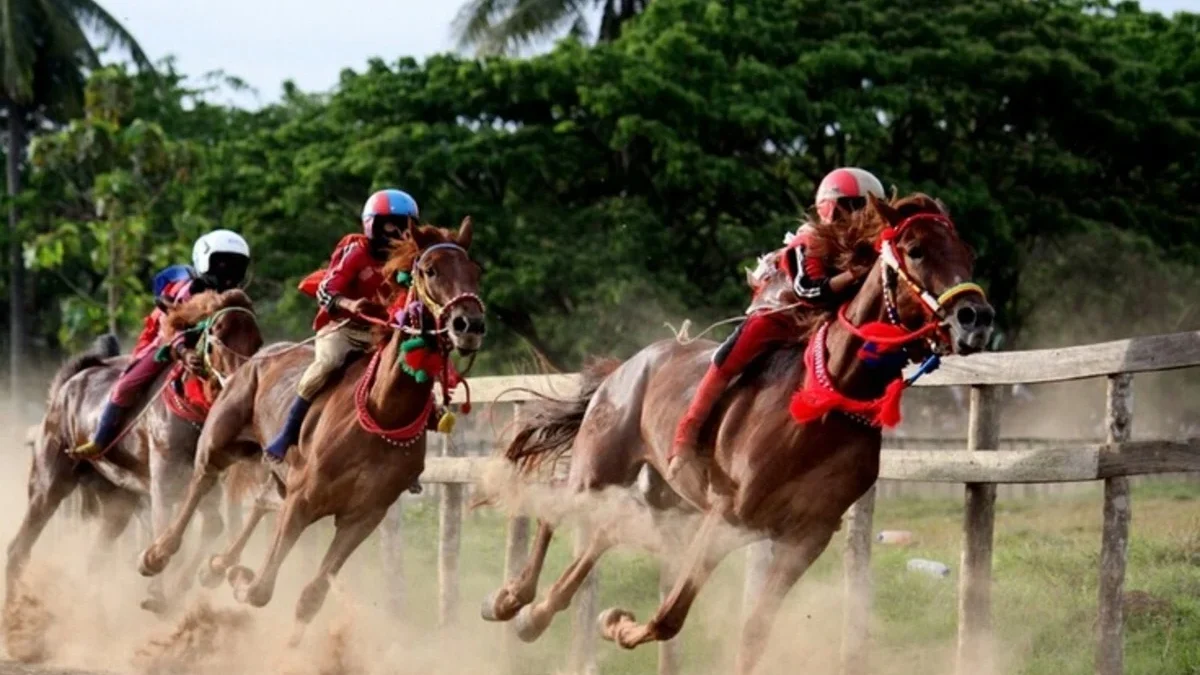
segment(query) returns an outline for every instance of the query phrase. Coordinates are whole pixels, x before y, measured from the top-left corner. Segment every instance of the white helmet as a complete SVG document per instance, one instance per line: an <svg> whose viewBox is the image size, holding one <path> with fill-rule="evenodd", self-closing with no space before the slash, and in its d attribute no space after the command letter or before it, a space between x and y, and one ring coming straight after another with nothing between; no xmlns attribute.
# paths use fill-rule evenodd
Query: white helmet
<svg viewBox="0 0 1200 675"><path fill-rule="evenodd" d="M250 258L250 249L245 239L236 233L226 229L219 229L204 235L195 242L192 255L193 266L197 273L203 275L209 273L211 256L215 253L237 254Z"/></svg>

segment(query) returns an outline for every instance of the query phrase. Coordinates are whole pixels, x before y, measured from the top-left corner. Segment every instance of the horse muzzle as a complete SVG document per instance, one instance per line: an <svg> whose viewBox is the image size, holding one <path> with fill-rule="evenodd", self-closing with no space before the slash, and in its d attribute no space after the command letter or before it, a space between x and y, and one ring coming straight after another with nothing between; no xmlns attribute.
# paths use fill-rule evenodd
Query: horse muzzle
<svg viewBox="0 0 1200 675"><path fill-rule="evenodd" d="M452 345L460 354L469 355L481 350L486 332L486 324L484 314L481 310L466 306L452 309L448 329L448 335Z"/></svg>
<svg viewBox="0 0 1200 675"><path fill-rule="evenodd" d="M983 351L987 346L994 328L995 310L981 297L970 295L959 298L949 307L947 322L949 327L954 353L961 355L968 355Z"/></svg>

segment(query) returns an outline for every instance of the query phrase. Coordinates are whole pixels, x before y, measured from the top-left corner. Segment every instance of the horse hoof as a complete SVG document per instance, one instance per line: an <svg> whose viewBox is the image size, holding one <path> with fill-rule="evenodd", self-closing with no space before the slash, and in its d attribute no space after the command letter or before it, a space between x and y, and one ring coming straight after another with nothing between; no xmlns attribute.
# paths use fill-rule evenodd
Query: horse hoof
<svg viewBox="0 0 1200 675"><path fill-rule="evenodd" d="M636 622L636 616L630 612L617 608L609 608L600 613L597 619L598 628L602 637L607 640L617 642L616 630L623 621Z"/></svg>
<svg viewBox="0 0 1200 675"><path fill-rule="evenodd" d="M197 573L197 577L202 587L210 590L219 586L226 578L224 571L217 571L207 566L201 566Z"/></svg>
<svg viewBox="0 0 1200 675"><path fill-rule="evenodd" d="M153 595L143 600L140 604L141 609L160 616L166 614L168 610L168 604L165 598L160 595Z"/></svg>
<svg viewBox="0 0 1200 675"><path fill-rule="evenodd" d="M515 616L515 610L503 611L499 609L502 599L506 599L511 596L503 589L498 589L485 597L482 602L480 612L483 620L491 622L507 621L511 619Z"/></svg>
<svg viewBox="0 0 1200 675"><path fill-rule="evenodd" d="M240 565L237 565L227 570L226 577L229 583L235 590L244 587L249 586L255 580L255 573L248 568Z"/></svg>
<svg viewBox="0 0 1200 675"><path fill-rule="evenodd" d="M534 622L532 608L531 606L526 606L520 610L516 616L514 627L517 636L524 642L531 643L538 639L544 631L544 627L538 627Z"/></svg>
<svg viewBox="0 0 1200 675"><path fill-rule="evenodd" d="M158 554L156 547L152 546L143 552L139 558L139 563L138 568L141 575L147 577L158 576L164 569L170 557Z"/></svg>

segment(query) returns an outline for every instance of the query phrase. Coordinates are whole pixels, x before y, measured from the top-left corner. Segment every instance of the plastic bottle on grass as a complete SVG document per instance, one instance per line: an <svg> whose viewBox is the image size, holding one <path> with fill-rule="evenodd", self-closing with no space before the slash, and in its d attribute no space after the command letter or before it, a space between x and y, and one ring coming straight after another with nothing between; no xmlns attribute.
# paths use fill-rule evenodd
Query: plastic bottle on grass
<svg viewBox="0 0 1200 675"><path fill-rule="evenodd" d="M876 542L881 544L892 545L906 545L912 542L913 538L912 532L903 530L885 530L877 533Z"/></svg>
<svg viewBox="0 0 1200 675"><path fill-rule="evenodd" d="M946 577L950 575L950 570L948 566L940 562L924 559L915 558L908 560L907 567L908 571L919 572L930 576L941 577Z"/></svg>

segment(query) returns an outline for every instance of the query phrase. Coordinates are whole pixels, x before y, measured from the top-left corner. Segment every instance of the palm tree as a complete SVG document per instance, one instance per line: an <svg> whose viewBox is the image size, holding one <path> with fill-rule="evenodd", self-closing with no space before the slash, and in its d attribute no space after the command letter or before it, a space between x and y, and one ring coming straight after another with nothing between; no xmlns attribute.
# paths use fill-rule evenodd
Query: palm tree
<svg viewBox="0 0 1200 675"><path fill-rule="evenodd" d="M486 54L505 53L538 40L566 33L581 37L589 36L588 19L598 8L600 23L597 39L604 42L616 39L624 23L644 11L650 0L469 0L455 19L453 30L460 47L475 47L478 52Z"/></svg>
<svg viewBox="0 0 1200 675"><path fill-rule="evenodd" d="M20 172L26 152L28 128L46 121L59 122L79 114L82 107L85 70L99 67L100 59L86 32L90 32L127 52L140 68L150 68L149 60L135 40L119 22L93 0L0 0L0 109L6 117L7 192L8 196L8 253L10 269L10 381L14 403L21 400L20 366L25 347L26 325L24 302L25 272L16 198L21 188Z"/></svg>

